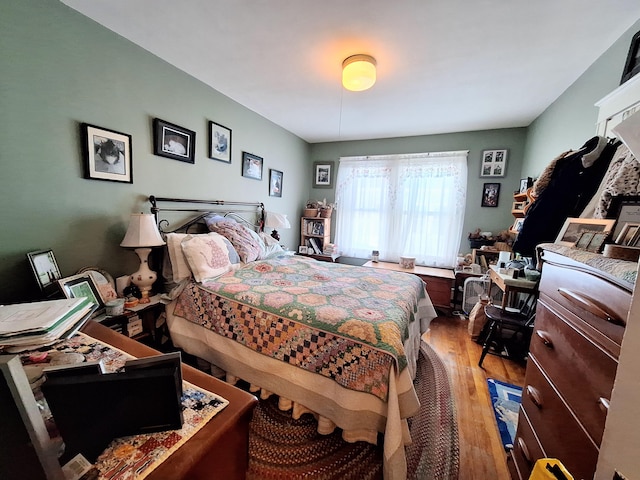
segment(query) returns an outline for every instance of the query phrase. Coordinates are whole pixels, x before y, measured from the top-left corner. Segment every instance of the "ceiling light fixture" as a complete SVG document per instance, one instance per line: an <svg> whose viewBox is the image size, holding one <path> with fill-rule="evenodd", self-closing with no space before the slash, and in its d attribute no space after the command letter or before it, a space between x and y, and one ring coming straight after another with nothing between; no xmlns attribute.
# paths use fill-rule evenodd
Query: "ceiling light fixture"
<svg viewBox="0 0 640 480"><path fill-rule="evenodd" d="M363 91L372 87L376 80L376 60L371 56L363 54L358 54L346 58L343 62L343 72L342 81L343 85L347 90L354 91Z"/></svg>

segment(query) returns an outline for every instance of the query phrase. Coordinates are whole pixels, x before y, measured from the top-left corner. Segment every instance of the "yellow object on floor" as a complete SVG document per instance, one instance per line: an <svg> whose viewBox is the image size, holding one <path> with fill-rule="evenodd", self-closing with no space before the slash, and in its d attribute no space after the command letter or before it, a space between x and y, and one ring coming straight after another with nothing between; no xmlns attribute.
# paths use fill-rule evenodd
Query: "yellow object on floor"
<svg viewBox="0 0 640 480"><path fill-rule="evenodd" d="M543 458L537 460L530 476L528 480L574 480L574 478L557 459L549 458Z"/></svg>

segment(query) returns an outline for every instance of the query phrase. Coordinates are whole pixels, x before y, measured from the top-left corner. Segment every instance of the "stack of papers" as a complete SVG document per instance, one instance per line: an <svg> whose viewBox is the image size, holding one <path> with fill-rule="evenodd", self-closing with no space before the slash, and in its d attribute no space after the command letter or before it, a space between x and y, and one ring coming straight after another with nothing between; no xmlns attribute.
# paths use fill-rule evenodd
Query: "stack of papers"
<svg viewBox="0 0 640 480"><path fill-rule="evenodd" d="M85 323L95 309L95 305L86 297L66 299L0 306L0 346L42 345L51 343L62 338L69 338Z"/></svg>

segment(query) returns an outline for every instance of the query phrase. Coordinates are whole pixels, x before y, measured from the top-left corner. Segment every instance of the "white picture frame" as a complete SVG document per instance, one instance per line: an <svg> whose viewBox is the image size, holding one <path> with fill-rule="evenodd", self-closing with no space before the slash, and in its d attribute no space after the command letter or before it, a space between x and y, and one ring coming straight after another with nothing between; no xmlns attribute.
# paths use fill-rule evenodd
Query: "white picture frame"
<svg viewBox="0 0 640 480"><path fill-rule="evenodd" d="M507 155L508 151L504 148L499 150L484 150L482 154L480 176L483 177L504 177L506 172L507 160Z"/></svg>

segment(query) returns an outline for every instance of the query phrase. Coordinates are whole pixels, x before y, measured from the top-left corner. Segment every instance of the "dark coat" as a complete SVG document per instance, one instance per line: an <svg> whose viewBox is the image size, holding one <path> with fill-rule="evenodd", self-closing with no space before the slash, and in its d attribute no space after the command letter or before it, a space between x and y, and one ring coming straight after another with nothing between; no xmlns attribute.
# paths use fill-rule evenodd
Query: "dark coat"
<svg viewBox="0 0 640 480"><path fill-rule="evenodd" d="M537 245L541 243L554 242L568 217L579 217L598 189L620 142L608 142L596 160L588 167L583 166L582 158L597 147L600 137L593 137L579 150L566 156L558 161L554 168L548 185L527 211L523 224L513 247L513 251L527 257L533 256Z"/></svg>

